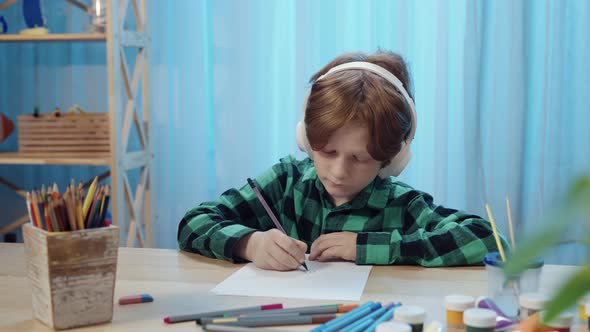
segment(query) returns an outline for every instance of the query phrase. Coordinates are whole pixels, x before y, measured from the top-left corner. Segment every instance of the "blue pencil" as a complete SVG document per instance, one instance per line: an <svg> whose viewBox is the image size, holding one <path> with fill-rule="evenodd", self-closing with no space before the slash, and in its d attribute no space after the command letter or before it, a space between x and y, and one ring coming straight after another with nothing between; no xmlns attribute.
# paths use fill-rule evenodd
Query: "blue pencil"
<svg viewBox="0 0 590 332"><path fill-rule="evenodd" d="M352 310L344 315L339 317L338 318L326 323L319 326L311 330L310 332L318 332L320 331L327 326L329 326L328 323L332 323L332 321L336 321L348 315L354 314L355 313L363 309L375 303L372 301L370 301L360 306L353 310Z"/></svg>
<svg viewBox="0 0 590 332"><path fill-rule="evenodd" d="M344 315L336 319L327 322L325 327L320 330L323 332L334 332L351 323L363 317L380 308L381 308L381 303L374 303L369 306L364 308L358 312L348 315Z"/></svg>
<svg viewBox="0 0 590 332"><path fill-rule="evenodd" d="M384 314L380 317L375 320L365 331L366 332L373 332L377 326L378 325L383 322L386 321L390 320L393 316L393 314L397 306L395 306L390 309Z"/></svg>
<svg viewBox="0 0 590 332"><path fill-rule="evenodd" d="M364 325L368 321L372 322L376 319L380 317L388 310L393 307L393 303L391 303L379 309L374 311L368 315L345 327L339 330L340 332L344 332L361 331L365 328L371 324L365 326ZM364 326L363 329L359 326Z"/></svg>

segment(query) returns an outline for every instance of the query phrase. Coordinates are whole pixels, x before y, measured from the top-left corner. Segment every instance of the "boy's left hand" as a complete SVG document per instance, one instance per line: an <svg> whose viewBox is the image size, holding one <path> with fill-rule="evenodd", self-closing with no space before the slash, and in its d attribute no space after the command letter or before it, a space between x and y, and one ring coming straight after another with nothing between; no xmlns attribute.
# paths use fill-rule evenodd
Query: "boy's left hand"
<svg viewBox="0 0 590 332"><path fill-rule="evenodd" d="M327 261L337 259L341 259L354 262L356 258L356 248L357 234L352 232L334 232L336 233L325 234L320 236L311 245L309 260Z"/></svg>

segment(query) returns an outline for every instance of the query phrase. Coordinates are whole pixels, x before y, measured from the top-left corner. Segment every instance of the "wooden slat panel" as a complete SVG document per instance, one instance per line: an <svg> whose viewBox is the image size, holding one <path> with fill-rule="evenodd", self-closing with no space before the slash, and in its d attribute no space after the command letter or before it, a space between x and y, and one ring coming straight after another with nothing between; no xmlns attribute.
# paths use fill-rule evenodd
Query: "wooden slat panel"
<svg viewBox="0 0 590 332"><path fill-rule="evenodd" d="M71 146L64 147L23 147L21 152L25 153L34 152L44 152L48 153L59 152L69 152L73 153L82 152L94 152L109 153L102 147L89 147L82 149L81 147Z"/></svg>
<svg viewBox="0 0 590 332"><path fill-rule="evenodd" d="M86 139L74 139L76 140L68 139L54 139L50 140L30 139L20 141L19 144L22 146L45 146L49 145L54 146L104 146L108 148L111 146L109 146L110 140L108 139L95 139L90 138Z"/></svg>
<svg viewBox="0 0 590 332"><path fill-rule="evenodd" d="M48 114L43 114L38 117L30 115L22 115L18 116L18 137L19 151L26 153L77 153L81 152L88 153L100 153L102 154L110 152L110 125L108 113L89 113L85 114L68 114L58 117Z"/></svg>

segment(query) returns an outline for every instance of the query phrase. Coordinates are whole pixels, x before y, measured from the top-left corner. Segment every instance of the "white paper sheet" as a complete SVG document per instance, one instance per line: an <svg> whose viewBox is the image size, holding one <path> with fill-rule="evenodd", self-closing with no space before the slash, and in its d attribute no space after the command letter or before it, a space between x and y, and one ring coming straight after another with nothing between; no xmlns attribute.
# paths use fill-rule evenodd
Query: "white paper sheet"
<svg viewBox="0 0 590 332"><path fill-rule="evenodd" d="M310 272L308 273L303 269L285 272L263 270L258 268L251 262L227 278L210 291L218 294L227 295L256 296L313 299L359 301L362 294L372 266L359 266L350 262L321 262L305 260Z"/></svg>

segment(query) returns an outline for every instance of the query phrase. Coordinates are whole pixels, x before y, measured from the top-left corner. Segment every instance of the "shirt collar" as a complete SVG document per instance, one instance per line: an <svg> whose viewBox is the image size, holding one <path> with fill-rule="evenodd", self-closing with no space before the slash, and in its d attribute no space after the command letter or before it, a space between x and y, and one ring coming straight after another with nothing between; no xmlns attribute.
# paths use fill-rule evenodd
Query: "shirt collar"
<svg viewBox="0 0 590 332"><path fill-rule="evenodd" d="M350 209L358 210L367 207L375 209L384 209L386 206L389 198L390 190L385 184L386 181L377 176L374 180L370 183L349 202L348 202L336 208L339 210ZM313 173L308 171L303 177L301 181L308 181L313 179L316 189L320 192L320 196L324 199L327 199L327 194L323 185L317 175L313 167Z"/></svg>

